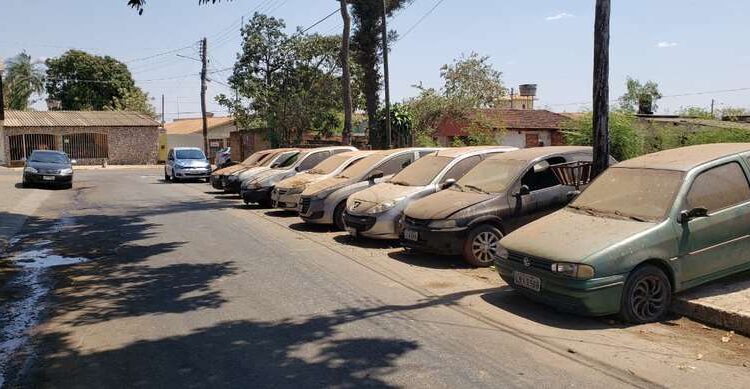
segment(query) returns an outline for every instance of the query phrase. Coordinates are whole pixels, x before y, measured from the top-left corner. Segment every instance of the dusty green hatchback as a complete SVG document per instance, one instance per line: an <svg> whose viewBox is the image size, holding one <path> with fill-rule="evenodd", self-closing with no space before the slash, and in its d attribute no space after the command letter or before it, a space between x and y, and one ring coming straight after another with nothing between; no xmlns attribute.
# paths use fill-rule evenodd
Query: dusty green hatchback
<svg viewBox="0 0 750 389"><path fill-rule="evenodd" d="M663 151L619 163L602 174L566 208L530 224L506 236L500 243L506 249L496 260L497 271L507 283L526 296L563 310L592 315L606 315L618 313L628 322L639 323L659 320L667 311L673 293L750 268L750 163L750 143L740 144L710 144Z"/></svg>

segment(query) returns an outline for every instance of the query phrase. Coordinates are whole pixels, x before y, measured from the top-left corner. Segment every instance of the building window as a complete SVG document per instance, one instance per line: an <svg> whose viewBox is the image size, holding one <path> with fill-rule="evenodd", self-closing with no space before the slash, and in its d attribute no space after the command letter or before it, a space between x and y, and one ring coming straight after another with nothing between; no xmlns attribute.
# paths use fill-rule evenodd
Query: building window
<svg viewBox="0 0 750 389"><path fill-rule="evenodd" d="M92 133L78 133L76 134L70 134L62 136L63 151L67 153L71 159L103 159L108 158L108 142L106 134Z"/></svg>

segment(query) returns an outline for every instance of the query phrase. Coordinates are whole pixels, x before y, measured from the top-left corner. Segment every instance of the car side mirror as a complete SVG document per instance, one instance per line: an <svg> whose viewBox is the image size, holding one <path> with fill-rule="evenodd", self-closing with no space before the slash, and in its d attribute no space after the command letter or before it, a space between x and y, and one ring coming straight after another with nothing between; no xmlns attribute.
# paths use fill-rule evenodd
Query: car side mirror
<svg viewBox="0 0 750 389"><path fill-rule="evenodd" d="M378 170L376 171L374 171L369 175L368 180L369 181L371 185L375 183L375 180L383 177L384 175L384 173L382 171Z"/></svg>
<svg viewBox="0 0 750 389"><path fill-rule="evenodd" d="M270 165L270 169L271 167L272 169L277 167L281 165L278 163L274 163Z"/></svg>
<svg viewBox="0 0 750 389"><path fill-rule="evenodd" d="M680 212L679 219L678 221L682 224L686 224L691 220L698 218L706 217L708 216L708 212L707 208L703 207L697 207L690 210L684 210Z"/></svg>
<svg viewBox="0 0 750 389"><path fill-rule="evenodd" d="M441 190L444 190L449 188L455 185L456 184L456 180L451 178L452 179L448 179L441 184L440 186Z"/></svg>
<svg viewBox="0 0 750 389"><path fill-rule="evenodd" d="M574 190L566 193L568 203L569 202L570 202L581 194L581 191L579 190Z"/></svg>
<svg viewBox="0 0 750 389"><path fill-rule="evenodd" d="M71 164L76 164L78 163L77 160L73 159L71 160L70 161Z"/></svg>
<svg viewBox="0 0 750 389"><path fill-rule="evenodd" d="M546 161L542 161L534 165L533 168L534 173L537 174L541 173L549 169L550 168L550 164Z"/></svg>
<svg viewBox="0 0 750 389"><path fill-rule="evenodd" d="M519 192L514 195L517 197L528 195L530 194L530 188L526 185L522 185L519 190Z"/></svg>

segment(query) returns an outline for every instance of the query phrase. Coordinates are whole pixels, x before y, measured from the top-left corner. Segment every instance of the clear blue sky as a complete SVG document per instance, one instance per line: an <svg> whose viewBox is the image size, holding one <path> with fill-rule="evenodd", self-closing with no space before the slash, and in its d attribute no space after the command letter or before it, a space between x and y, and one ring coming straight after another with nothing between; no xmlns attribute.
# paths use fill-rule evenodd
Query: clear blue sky
<svg viewBox="0 0 750 389"><path fill-rule="evenodd" d="M464 53L476 52L490 56L493 64L504 73L504 80L509 87L524 83L539 83L539 107L547 106L554 111L578 111L590 100L593 36L593 0L540 0L518 1L482 0L444 0L434 11L393 47L391 57L392 96L397 101L416 93L411 85L421 81L427 86L440 87L439 67ZM0 57L10 57L23 50L38 59L59 55L67 48L77 48L127 61L190 45L203 36L208 36L212 70L232 66L240 44L239 18L256 9L284 19L291 31L297 26L308 26L337 8L337 2L330 0L237 0L199 7L196 0L150 0L142 17L125 6L126 0L0 0ZM626 76L657 81L664 95L672 95L750 87L750 53L747 39L750 34L750 2L739 0L694 1L688 0L612 0L611 77L613 99L622 94ZM128 63L138 84L158 100L165 93L167 118L195 116L199 110L199 63L171 54ZM741 91L665 98L659 103L661 112L672 112L686 105L708 106L714 97L719 108L725 105L750 107L750 91ZM437 4L439 0L415 0L413 4L390 19L390 27L403 34ZM340 33L340 16L335 15L312 30L324 33ZM226 87L212 82L210 96L227 91ZM197 57L197 48L192 47L180 51L182 55ZM228 72L214 75L215 80L225 82ZM218 112L219 108L211 99L209 108Z"/></svg>

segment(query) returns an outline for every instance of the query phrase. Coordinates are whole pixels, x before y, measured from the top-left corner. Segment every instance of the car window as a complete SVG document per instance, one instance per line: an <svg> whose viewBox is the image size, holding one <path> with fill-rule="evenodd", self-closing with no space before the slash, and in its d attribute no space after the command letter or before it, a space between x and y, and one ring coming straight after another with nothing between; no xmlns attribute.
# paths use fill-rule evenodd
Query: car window
<svg viewBox="0 0 750 389"><path fill-rule="evenodd" d="M698 207L704 207L708 209L709 214L750 200L750 185L740 165L736 162L732 162L721 166L715 167L700 174L694 181L685 200L685 209L692 209Z"/></svg>
<svg viewBox="0 0 750 389"><path fill-rule="evenodd" d="M523 177L520 184L528 186L529 190L533 192L534 191L540 190L556 186L560 184L551 168L549 168L537 174L532 167ZM567 162L564 157L554 157L546 160L545 161L552 165L558 164Z"/></svg>
<svg viewBox="0 0 750 389"><path fill-rule="evenodd" d="M334 149L332 153L334 155L346 152L353 151L348 149L342 148L340 149Z"/></svg>
<svg viewBox="0 0 750 389"><path fill-rule="evenodd" d="M481 160L481 156L474 156L465 158L457 163L447 171L443 178L443 181L450 179L458 180L462 177L478 164Z"/></svg>
<svg viewBox="0 0 750 389"><path fill-rule="evenodd" d="M181 150L176 150L175 154L177 159L184 160L202 160L206 158L202 150L196 149L183 149Z"/></svg>
<svg viewBox="0 0 750 389"><path fill-rule="evenodd" d="M29 158L29 162L51 163L54 164L69 164L69 159L65 154L48 152L42 152L34 151Z"/></svg>
<svg viewBox="0 0 750 389"><path fill-rule="evenodd" d="M331 151L323 151L321 152L314 153L308 156L299 166L299 170L302 171L308 170L314 167L331 156Z"/></svg>
<svg viewBox="0 0 750 389"><path fill-rule="evenodd" d="M423 151L419 151L418 154L420 158L430 154L435 153L435 151L433 150L421 150Z"/></svg>
<svg viewBox="0 0 750 389"><path fill-rule="evenodd" d="M373 170L378 170L382 171L384 176L392 175L399 172L412 163L413 153L405 153L394 157L384 162Z"/></svg>

